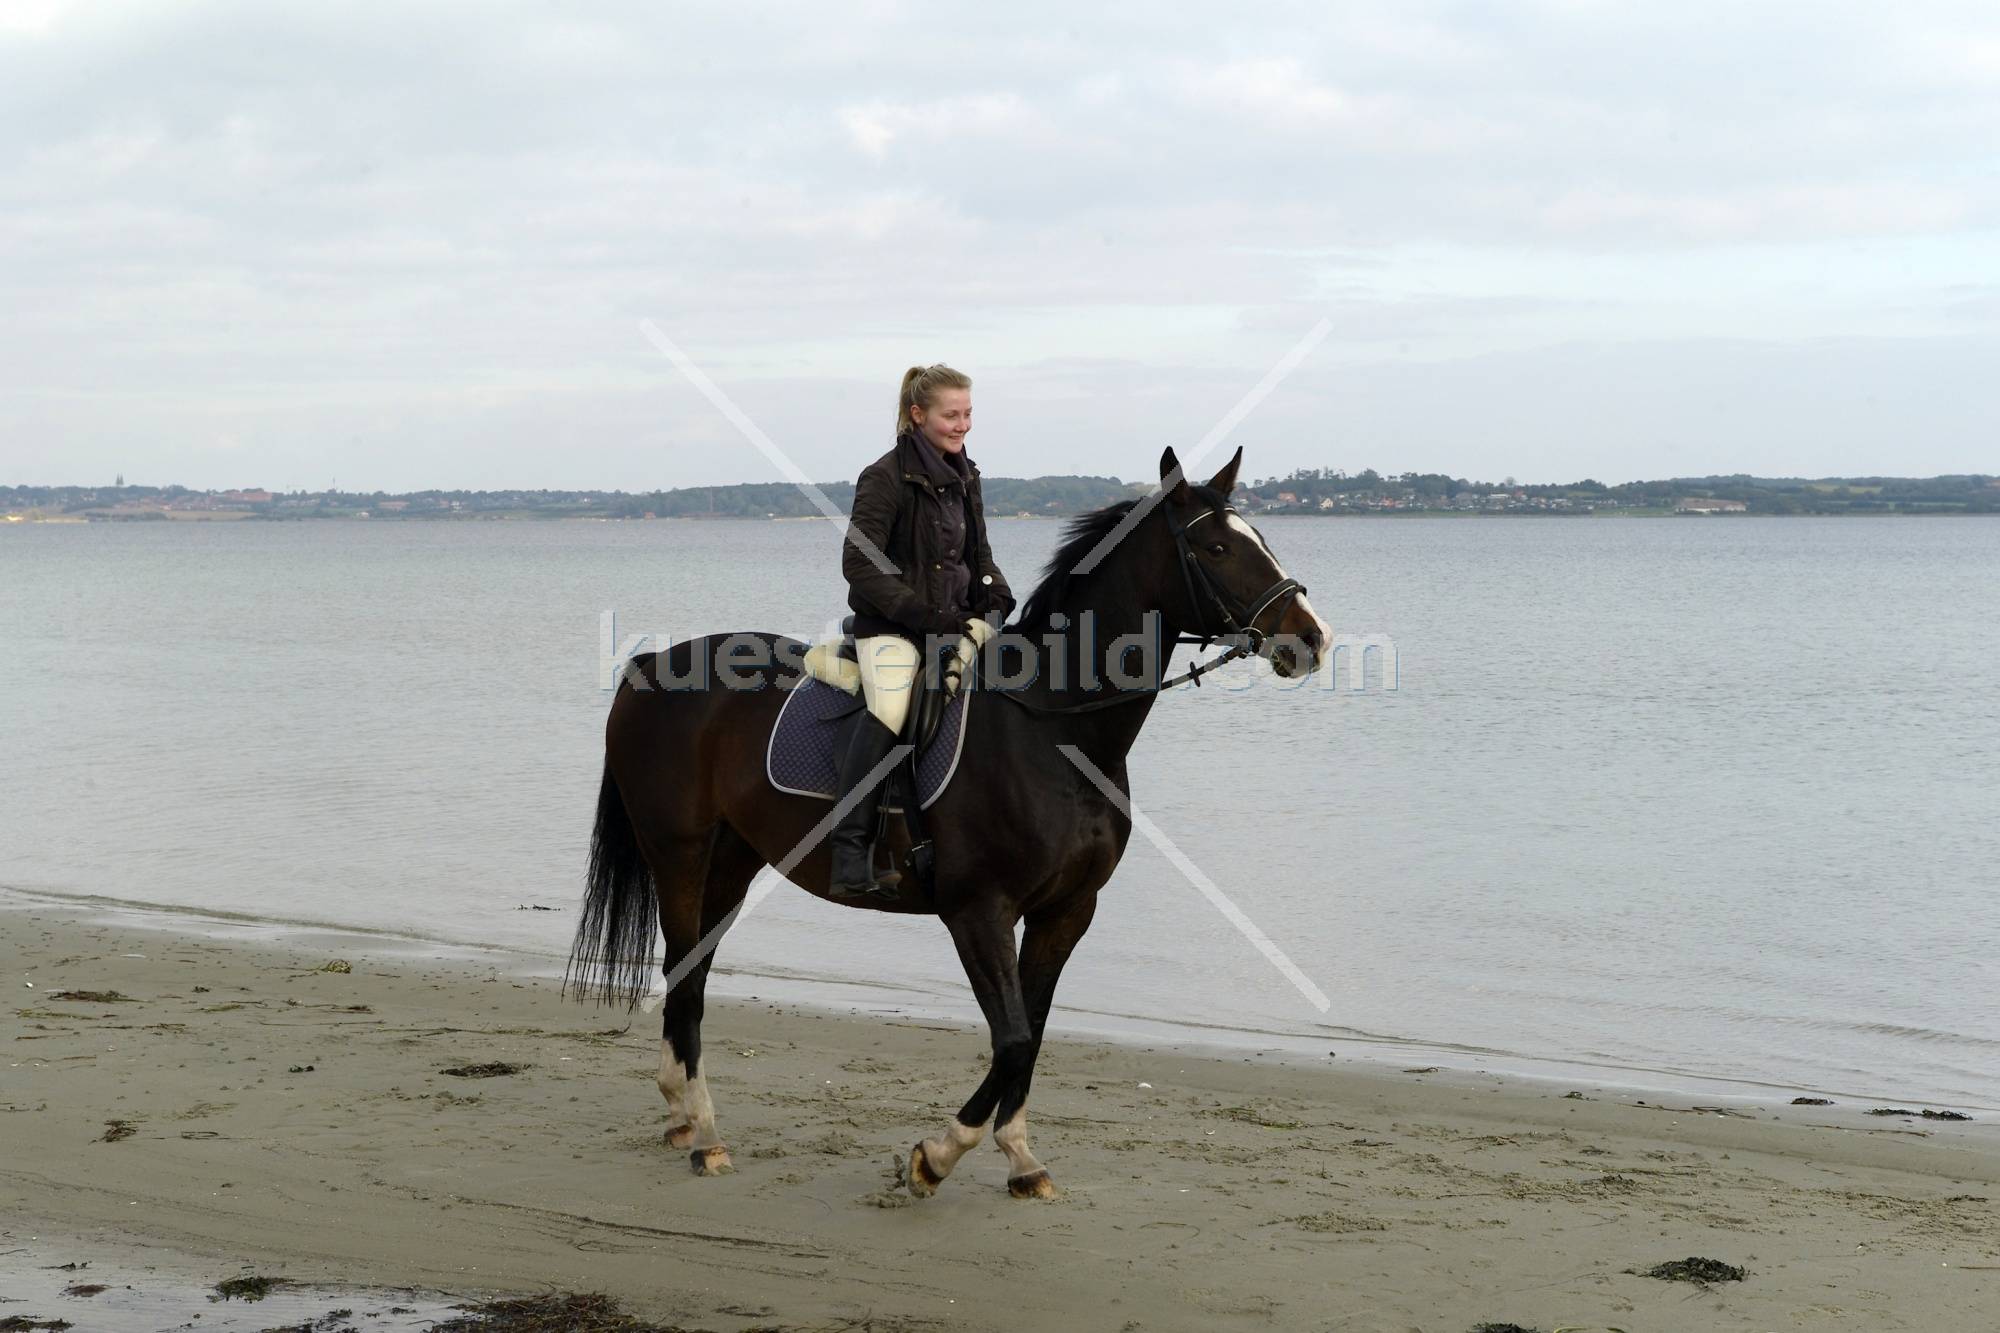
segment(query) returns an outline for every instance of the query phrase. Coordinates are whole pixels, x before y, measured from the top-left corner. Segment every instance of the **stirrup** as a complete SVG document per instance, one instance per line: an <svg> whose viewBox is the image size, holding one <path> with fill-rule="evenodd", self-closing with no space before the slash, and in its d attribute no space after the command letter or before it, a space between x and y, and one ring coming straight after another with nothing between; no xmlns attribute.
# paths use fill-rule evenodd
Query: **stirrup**
<svg viewBox="0 0 2000 1333"><path fill-rule="evenodd" d="M902 901L900 891L896 888L878 882L865 889L845 891L836 886L829 887L827 900L838 903L846 903L876 901L887 903L898 903Z"/></svg>
<svg viewBox="0 0 2000 1333"><path fill-rule="evenodd" d="M846 887L836 883L829 885L827 896L831 901L863 901L870 900L901 901L900 883L903 877L893 869L876 876L874 868L871 848L870 866L871 880L865 887Z"/></svg>
<svg viewBox="0 0 2000 1333"><path fill-rule="evenodd" d="M830 883L828 897L835 901L857 901L871 899L900 900L901 874L894 868L893 857L887 870L878 871L875 864L877 850L880 845L879 837L870 837L865 846L865 862L868 879L865 886L845 888L836 883ZM879 830L882 820L878 813L876 822Z"/></svg>

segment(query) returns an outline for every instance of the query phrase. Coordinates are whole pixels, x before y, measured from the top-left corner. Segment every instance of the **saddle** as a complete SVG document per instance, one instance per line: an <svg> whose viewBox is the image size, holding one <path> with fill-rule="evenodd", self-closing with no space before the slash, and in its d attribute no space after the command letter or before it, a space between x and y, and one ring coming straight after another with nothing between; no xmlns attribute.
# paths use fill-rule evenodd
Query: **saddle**
<svg viewBox="0 0 2000 1333"><path fill-rule="evenodd" d="M840 621L840 639L815 643L804 656L803 666L807 675L860 697L861 685L853 614ZM899 739L921 753L935 736L952 693L933 687L933 674L921 669L912 684L913 696Z"/></svg>
<svg viewBox="0 0 2000 1333"><path fill-rule="evenodd" d="M805 656L806 679L792 688L774 723L767 746L767 778L778 791L830 800L837 799L837 755L846 742L847 730L864 708L850 615L843 623L840 642L816 644ZM903 813L912 802L919 812L934 803L958 769L964 743L971 690L950 693L933 685L930 670L919 670L911 687L914 692L900 739L912 746L912 762L898 767L882 805L884 812ZM908 789L915 783L914 803Z"/></svg>

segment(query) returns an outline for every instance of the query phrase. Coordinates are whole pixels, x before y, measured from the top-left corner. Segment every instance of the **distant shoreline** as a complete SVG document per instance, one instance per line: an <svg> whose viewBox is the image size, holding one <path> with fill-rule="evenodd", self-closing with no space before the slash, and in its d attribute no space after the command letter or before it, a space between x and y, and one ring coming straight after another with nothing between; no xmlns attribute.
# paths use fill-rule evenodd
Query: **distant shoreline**
<svg viewBox="0 0 2000 1333"><path fill-rule="evenodd" d="M442 524L598 522L619 524L741 522L769 523L826 521L822 515L683 514L610 517L606 515L520 511L514 512L377 515L148 512L139 514L0 514L0 528L39 525L128 525L223 523L319 524L332 522L398 525L408 523ZM1388 510L1263 510L1256 517L1362 521L1718 518L1850 519L1986 518L2000 516L2000 510L1893 509L1776 513L1677 511L1663 507L1609 510L1456 510L1422 509ZM989 520L1064 521L1078 516L1072 511L1044 513L988 514Z"/></svg>
<svg viewBox="0 0 2000 1333"><path fill-rule="evenodd" d="M1435 473L1384 475L1368 469L1355 474L1320 468L1243 484L1231 496L1236 509L1249 516L1556 515L1560 514L1703 515L2000 514L2000 477L1977 474L1930 477L1760 478L1739 474L1606 484L1588 478L1566 483L1476 482ZM229 490L126 486L121 478L115 487L0 487L0 520L12 523L80 518L86 521L391 520L541 519L812 518L851 507L852 482L827 482L810 489L779 481L635 492L591 490L435 490L384 492ZM1065 518L1145 495L1154 485L1105 476L1055 475L1030 478L982 477L984 509L988 517Z"/></svg>

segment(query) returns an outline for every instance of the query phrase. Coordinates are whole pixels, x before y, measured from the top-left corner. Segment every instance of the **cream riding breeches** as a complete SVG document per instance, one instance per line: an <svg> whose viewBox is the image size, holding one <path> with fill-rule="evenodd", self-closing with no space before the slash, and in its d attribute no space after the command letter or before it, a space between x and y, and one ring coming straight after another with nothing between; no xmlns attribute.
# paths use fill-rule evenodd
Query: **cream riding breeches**
<svg viewBox="0 0 2000 1333"><path fill-rule="evenodd" d="M898 737L908 712L913 683L921 660L919 647L895 634L856 639L856 652L865 703L870 712Z"/></svg>
<svg viewBox="0 0 2000 1333"><path fill-rule="evenodd" d="M917 646L898 636L885 635L856 639L856 655L860 671L864 701L869 711L899 737L907 717L913 682L921 662L921 653ZM961 634L955 647L959 663L970 663L978 650L972 638ZM956 670L947 664L945 686L948 692L956 689Z"/></svg>

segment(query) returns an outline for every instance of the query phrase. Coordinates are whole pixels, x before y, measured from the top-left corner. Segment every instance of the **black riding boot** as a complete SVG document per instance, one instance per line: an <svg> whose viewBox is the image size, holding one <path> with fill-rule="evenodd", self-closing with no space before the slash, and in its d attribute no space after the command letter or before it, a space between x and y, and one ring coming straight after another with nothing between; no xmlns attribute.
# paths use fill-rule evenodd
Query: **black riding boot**
<svg viewBox="0 0 2000 1333"><path fill-rule="evenodd" d="M891 869L877 879L873 871L870 844L887 779L886 775L858 798L830 832L831 870L828 896L836 901L873 897L895 900L900 876ZM898 742L898 736L865 708L855 722L838 766L838 798L844 800L874 769Z"/></svg>

